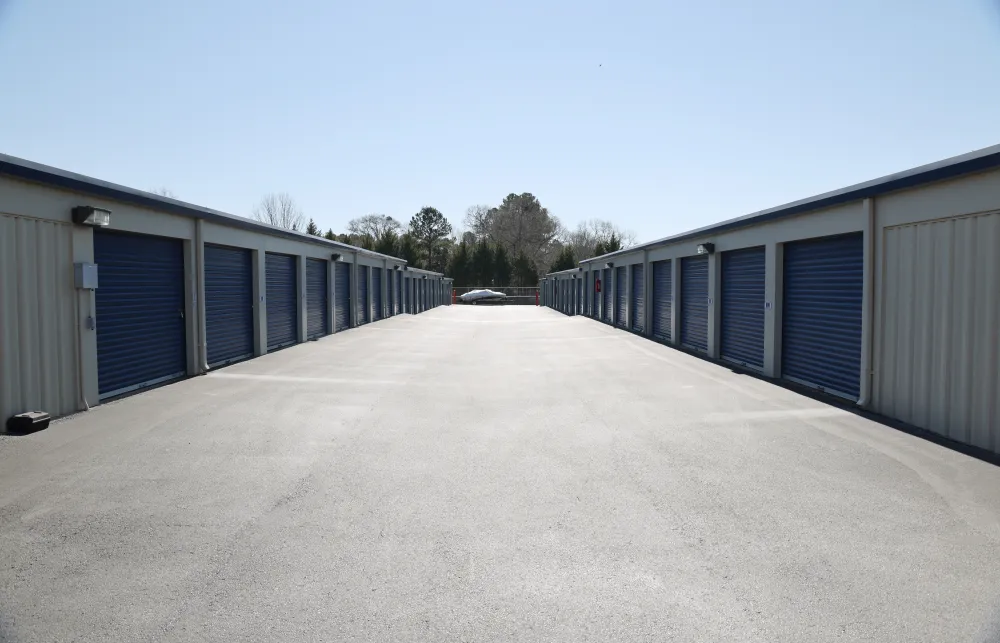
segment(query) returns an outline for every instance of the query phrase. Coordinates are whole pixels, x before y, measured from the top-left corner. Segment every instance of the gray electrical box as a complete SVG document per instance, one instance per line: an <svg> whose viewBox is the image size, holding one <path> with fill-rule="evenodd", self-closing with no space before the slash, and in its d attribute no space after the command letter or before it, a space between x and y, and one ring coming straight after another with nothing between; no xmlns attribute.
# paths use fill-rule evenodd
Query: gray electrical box
<svg viewBox="0 0 1000 643"><path fill-rule="evenodd" d="M98 265L84 262L74 263L75 287L79 289L88 289L92 290L98 288Z"/></svg>

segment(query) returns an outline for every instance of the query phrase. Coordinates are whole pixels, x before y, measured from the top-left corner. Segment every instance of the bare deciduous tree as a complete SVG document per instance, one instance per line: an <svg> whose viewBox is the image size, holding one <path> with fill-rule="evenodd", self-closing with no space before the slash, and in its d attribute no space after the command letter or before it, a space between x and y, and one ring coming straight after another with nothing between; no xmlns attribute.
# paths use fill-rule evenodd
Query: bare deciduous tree
<svg viewBox="0 0 1000 643"><path fill-rule="evenodd" d="M483 238L495 243L496 239L492 238L492 219L493 208L487 205L475 205L469 207L466 212L463 221L463 225L474 235L477 240Z"/></svg>
<svg viewBox="0 0 1000 643"><path fill-rule="evenodd" d="M595 256L598 247L606 248L612 240L617 240L613 245L618 245L622 248L628 248L634 246L638 240L634 232L622 229L612 222L599 219L591 219L578 224L577 230L571 231L565 231L560 235L566 245L572 248L577 261Z"/></svg>
<svg viewBox="0 0 1000 643"><path fill-rule="evenodd" d="M402 225L396 220L393 217L381 214L369 214L353 219L347 223L347 228L350 234L362 237L370 237L377 242L385 239L389 233L399 235L402 231Z"/></svg>
<svg viewBox="0 0 1000 643"><path fill-rule="evenodd" d="M252 218L261 222L295 231L303 229L305 225L305 218L302 211L287 192L266 194L254 209L252 213Z"/></svg>
<svg viewBox="0 0 1000 643"><path fill-rule="evenodd" d="M162 196L169 198L176 199L176 195L170 188L164 187L160 187L153 189L149 190L150 193Z"/></svg>
<svg viewBox="0 0 1000 643"><path fill-rule="evenodd" d="M523 252L538 270L547 269L553 256L559 250L556 241L562 228L557 218L553 216L543 207L535 196L529 193L517 194L512 193L505 198L499 207L473 206L467 210L464 221L465 226L480 240L485 240L496 245L503 246L508 256L517 258Z"/></svg>

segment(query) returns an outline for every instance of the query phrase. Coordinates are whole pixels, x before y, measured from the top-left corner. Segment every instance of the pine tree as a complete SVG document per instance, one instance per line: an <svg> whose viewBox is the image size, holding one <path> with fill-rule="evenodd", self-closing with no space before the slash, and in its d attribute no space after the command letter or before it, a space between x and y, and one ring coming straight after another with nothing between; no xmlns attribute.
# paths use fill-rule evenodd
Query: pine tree
<svg viewBox="0 0 1000 643"><path fill-rule="evenodd" d="M315 236L321 236L321 232L319 228L316 224L313 219L310 218L306 229L306 233Z"/></svg>
<svg viewBox="0 0 1000 643"><path fill-rule="evenodd" d="M447 274L454 279L454 286L466 286L475 285L471 276L471 255L468 244L464 241L459 243L452 255L448 264Z"/></svg>
<svg viewBox="0 0 1000 643"><path fill-rule="evenodd" d="M550 268L550 272L557 272L570 269L575 268L577 264L573 250L571 246L564 246L558 255L555 261Z"/></svg>
<svg viewBox="0 0 1000 643"><path fill-rule="evenodd" d="M513 266L513 285L525 287L538 285L538 275L537 271L525 252L521 251L515 260Z"/></svg>
<svg viewBox="0 0 1000 643"><path fill-rule="evenodd" d="M503 246L498 244L495 248L493 254L493 267L494 285L499 286L509 286L513 271L513 267L508 254Z"/></svg>
<svg viewBox="0 0 1000 643"><path fill-rule="evenodd" d="M493 285L494 271L493 258L493 249L485 239L481 239L477 244L472 254L472 279L477 282L475 285L488 286Z"/></svg>

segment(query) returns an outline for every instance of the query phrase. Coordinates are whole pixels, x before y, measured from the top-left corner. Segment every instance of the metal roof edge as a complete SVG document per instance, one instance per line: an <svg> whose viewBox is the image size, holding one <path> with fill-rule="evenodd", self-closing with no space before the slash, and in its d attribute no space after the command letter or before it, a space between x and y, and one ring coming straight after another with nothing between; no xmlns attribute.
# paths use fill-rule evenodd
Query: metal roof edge
<svg viewBox="0 0 1000 643"><path fill-rule="evenodd" d="M422 269L418 268L414 266L407 266L406 271L420 274L424 275L444 277L443 273Z"/></svg>
<svg viewBox="0 0 1000 643"><path fill-rule="evenodd" d="M583 268L579 267L574 268L551 273L548 273L542 277L546 278L555 276L571 274L580 272L582 269ZM580 262L581 264L584 262Z"/></svg>
<svg viewBox="0 0 1000 643"><path fill-rule="evenodd" d="M406 260L301 232L292 231L224 212L131 188L12 156L0 153L0 173L24 180L49 185L141 206L154 208L165 212L198 218L234 227L331 247L382 259L386 259L405 264Z"/></svg>
<svg viewBox="0 0 1000 643"><path fill-rule="evenodd" d="M908 188L1000 167L1000 144L984 148L835 190L674 235L655 240L603 255L581 260L580 264L600 261L632 252L644 250L710 234L748 226L866 198L893 191Z"/></svg>

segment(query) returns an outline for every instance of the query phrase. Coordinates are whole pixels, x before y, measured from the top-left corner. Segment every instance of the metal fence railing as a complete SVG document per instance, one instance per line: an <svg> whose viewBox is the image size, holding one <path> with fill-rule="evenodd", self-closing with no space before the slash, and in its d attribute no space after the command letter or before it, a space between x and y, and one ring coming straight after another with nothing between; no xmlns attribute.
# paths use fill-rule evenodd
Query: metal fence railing
<svg viewBox="0 0 1000 643"><path fill-rule="evenodd" d="M538 292L538 288L533 286L525 287L514 287L510 286L506 287L490 286L472 286L470 287L454 287L454 291L455 303L460 304L464 303L458 297L470 291L485 289L503 293L508 296L504 300L486 301L480 301L478 305L536 305L536 295Z"/></svg>

